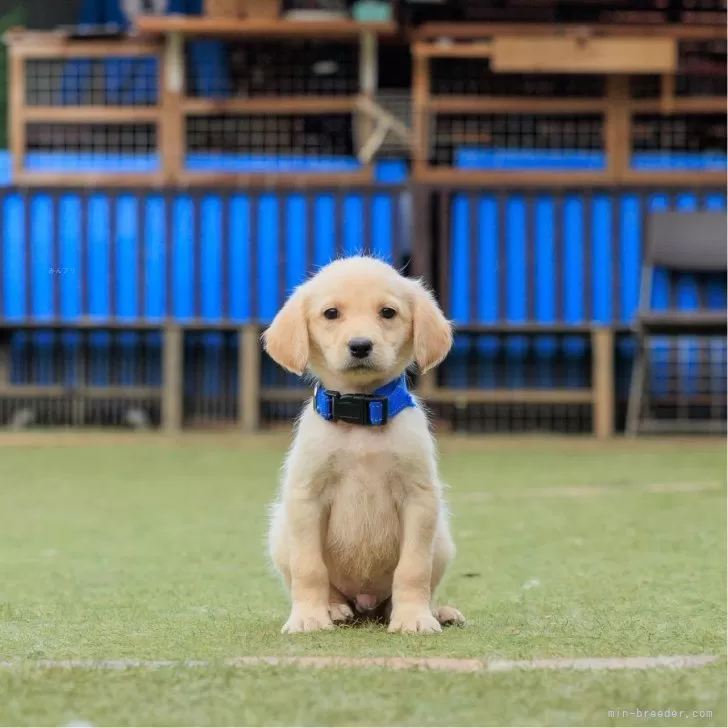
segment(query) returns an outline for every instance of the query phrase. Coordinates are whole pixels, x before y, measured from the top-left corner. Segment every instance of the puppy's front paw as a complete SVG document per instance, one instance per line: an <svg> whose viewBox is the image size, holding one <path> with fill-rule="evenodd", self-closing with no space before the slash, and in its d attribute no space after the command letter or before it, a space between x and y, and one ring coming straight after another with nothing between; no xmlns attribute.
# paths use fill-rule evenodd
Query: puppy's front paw
<svg viewBox="0 0 728 728"><path fill-rule="evenodd" d="M329 615L334 624L342 624L354 620L354 613L351 607L346 603L329 603Z"/></svg>
<svg viewBox="0 0 728 728"><path fill-rule="evenodd" d="M285 634L311 632L320 630L333 629L334 625L329 612L328 608L302 609L294 607L288 620L284 625L281 632Z"/></svg>
<svg viewBox="0 0 728 728"><path fill-rule="evenodd" d="M466 620L460 611L453 607L447 606L441 606L434 610L434 615L440 624L444 626L463 626L466 624Z"/></svg>
<svg viewBox="0 0 728 728"><path fill-rule="evenodd" d="M442 627L438 621L429 609L425 608L414 608L394 609L389 626L388 631L396 633L411 633L432 634L442 632Z"/></svg>

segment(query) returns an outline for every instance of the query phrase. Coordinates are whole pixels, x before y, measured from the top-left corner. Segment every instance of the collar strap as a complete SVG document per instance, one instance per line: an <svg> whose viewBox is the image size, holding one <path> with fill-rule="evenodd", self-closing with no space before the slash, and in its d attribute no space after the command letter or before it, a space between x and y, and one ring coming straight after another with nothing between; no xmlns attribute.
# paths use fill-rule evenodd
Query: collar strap
<svg viewBox="0 0 728 728"><path fill-rule="evenodd" d="M405 377L403 374L400 378L378 389L372 394L342 394L336 391L326 390L318 383L315 389L313 402L315 411L327 421L340 422L365 426L382 426L405 409L416 406L415 400L407 389Z"/></svg>

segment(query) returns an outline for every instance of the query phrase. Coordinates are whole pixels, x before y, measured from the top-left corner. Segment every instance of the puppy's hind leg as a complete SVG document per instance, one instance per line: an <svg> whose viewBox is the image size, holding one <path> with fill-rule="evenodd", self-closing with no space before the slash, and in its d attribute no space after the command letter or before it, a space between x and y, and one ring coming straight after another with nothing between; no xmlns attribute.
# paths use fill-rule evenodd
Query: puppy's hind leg
<svg viewBox="0 0 728 728"><path fill-rule="evenodd" d="M455 548L447 524L441 524L435 539L431 587L431 594L434 598L435 591L443 577L446 570L455 555ZM452 606L435 606L432 613L442 626L463 626L467 623L461 612Z"/></svg>

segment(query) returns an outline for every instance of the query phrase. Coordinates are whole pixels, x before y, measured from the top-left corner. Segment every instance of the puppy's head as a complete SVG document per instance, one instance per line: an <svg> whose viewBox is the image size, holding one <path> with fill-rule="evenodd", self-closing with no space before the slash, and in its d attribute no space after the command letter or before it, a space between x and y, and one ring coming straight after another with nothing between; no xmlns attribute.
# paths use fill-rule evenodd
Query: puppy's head
<svg viewBox="0 0 728 728"><path fill-rule="evenodd" d="M372 258L354 257L333 262L296 290L278 314L264 336L266 350L274 360L289 371L300 375L307 369L326 382L330 380L360 386L395 378L415 361L423 372L438 364L447 354L452 342L451 328L430 293L420 282L405 278L387 264Z"/></svg>

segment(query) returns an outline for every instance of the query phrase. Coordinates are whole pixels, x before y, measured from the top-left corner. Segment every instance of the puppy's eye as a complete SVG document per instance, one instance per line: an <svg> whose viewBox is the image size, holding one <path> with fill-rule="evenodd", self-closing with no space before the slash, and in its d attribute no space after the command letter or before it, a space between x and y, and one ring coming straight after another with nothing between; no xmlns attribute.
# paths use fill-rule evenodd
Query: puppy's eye
<svg viewBox="0 0 728 728"><path fill-rule="evenodd" d="M381 316L386 319L391 319L396 316L396 312L394 309L387 307L383 307L380 312Z"/></svg>
<svg viewBox="0 0 728 728"><path fill-rule="evenodd" d="M339 318L340 314L339 310L335 308L330 308L325 310L323 314L326 319L330 320L334 320Z"/></svg>

